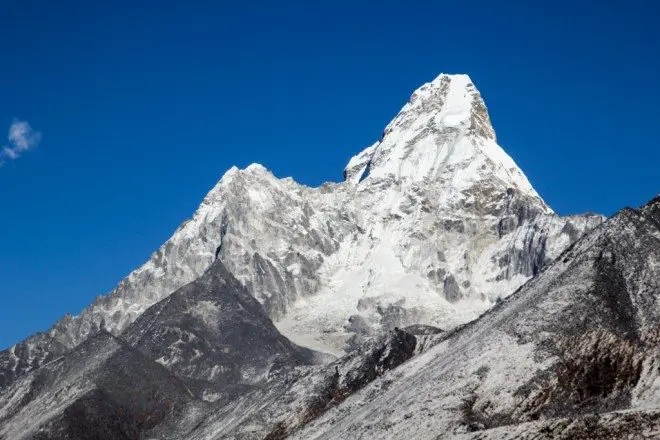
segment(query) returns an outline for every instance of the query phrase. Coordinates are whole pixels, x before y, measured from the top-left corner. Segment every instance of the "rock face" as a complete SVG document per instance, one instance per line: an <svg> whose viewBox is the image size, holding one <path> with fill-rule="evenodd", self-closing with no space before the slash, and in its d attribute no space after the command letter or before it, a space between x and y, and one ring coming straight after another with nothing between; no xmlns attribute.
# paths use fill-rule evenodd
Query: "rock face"
<svg viewBox="0 0 660 440"><path fill-rule="evenodd" d="M263 306L281 332L297 344L339 355L348 347L379 331L421 323L448 330L473 319L518 288L579 237L603 221L600 215L557 217L534 190L522 172L497 143L482 97L466 75L442 75L418 89L385 130L380 140L351 159L345 170L346 181L310 189L288 178L278 179L260 165L230 169L207 195L194 215L141 267L134 271L110 294L100 297L77 317L67 316L50 330L0 354L0 387L72 348L102 328L118 336L147 309L202 274L218 258Z"/></svg>
<svg viewBox="0 0 660 440"><path fill-rule="evenodd" d="M660 329L660 196L640 209L625 209L585 236L509 298L503 301L479 319L457 330L426 352L377 379L308 425L291 438L309 439L508 438L652 438L660 427L660 379L658 346Z"/></svg>
<svg viewBox="0 0 660 440"><path fill-rule="evenodd" d="M16 440L25 439L85 439L108 440L137 438L169 417L177 418L181 412L193 399L193 395L180 379L163 367L107 332L100 331L65 356L57 359L34 371L24 375L0 392L0 438Z"/></svg>

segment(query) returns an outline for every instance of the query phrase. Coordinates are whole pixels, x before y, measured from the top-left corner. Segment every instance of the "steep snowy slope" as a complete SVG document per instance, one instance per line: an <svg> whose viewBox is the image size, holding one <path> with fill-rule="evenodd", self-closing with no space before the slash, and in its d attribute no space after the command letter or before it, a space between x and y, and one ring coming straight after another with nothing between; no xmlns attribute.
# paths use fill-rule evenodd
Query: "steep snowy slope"
<svg viewBox="0 0 660 440"><path fill-rule="evenodd" d="M424 322L447 330L473 319L525 282L581 235L603 221L601 216L560 217L553 214L509 156L497 145L484 102L467 75L442 75L420 88L387 127L380 141L353 158L345 169L346 181L311 189L288 179L277 179L261 165L252 165L242 171L232 167L209 193L193 216L141 267L134 271L109 295L100 297L77 317L68 316L44 333L0 354L0 387L84 341L101 327L117 335L154 304L200 276L217 257L262 305L281 331L298 344L340 355L347 340L357 344L363 337L386 328Z"/></svg>
<svg viewBox="0 0 660 440"><path fill-rule="evenodd" d="M658 347L660 331L660 196L639 210L625 209L584 237L511 297L503 301L478 320L459 329L432 349L379 378L325 413L291 438L302 439L400 439L489 438L654 438L660 431L660 354Z"/></svg>

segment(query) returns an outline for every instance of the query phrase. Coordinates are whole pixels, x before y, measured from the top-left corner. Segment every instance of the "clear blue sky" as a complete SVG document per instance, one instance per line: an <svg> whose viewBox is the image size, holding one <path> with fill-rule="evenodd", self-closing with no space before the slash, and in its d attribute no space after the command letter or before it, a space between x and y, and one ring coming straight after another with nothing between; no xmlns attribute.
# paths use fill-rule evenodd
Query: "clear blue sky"
<svg viewBox="0 0 660 440"><path fill-rule="evenodd" d="M349 157L374 141L416 87L442 73L468 73L484 95L500 141L548 203L561 214L594 211L610 214L622 206L641 204L659 191L660 42L658 1L369 2L342 1L324 2L194 2L131 2L3 0L0 10L0 129L2 145L17 148L3 136L15 119L28 122L43 135L40 144L12 160L6 154L0 177L0 349L50 325L67 312L77 313L97 295L106 292L150 255L196 207L206 193L229 166L261 162L280 177L291 176L309 185L339 179Z"/></svg>

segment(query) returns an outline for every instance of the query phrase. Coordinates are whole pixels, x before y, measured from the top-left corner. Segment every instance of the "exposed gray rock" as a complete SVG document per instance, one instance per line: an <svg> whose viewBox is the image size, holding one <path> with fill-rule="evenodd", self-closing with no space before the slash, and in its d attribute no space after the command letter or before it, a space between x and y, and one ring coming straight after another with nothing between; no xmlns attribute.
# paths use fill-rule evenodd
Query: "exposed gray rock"
<svg viewBox="0 0 660 440"><path fill-rule="evenodd" d="M444 294L448 301L455 302L461 299L461 290L456 280L453 275L450 274L445 277L443 287Z"/></svg>
<svg viewBox="0 0 660 440"><path fill-rule="evenodd" d="M67 354L18 379L0 393L0 438L9 440L34 439L82 439L109 440L139 438L169 417L178 418L186 406L193 400L193 396L183 382L165 368L148 358L107 332L101 331Z"/></svg>

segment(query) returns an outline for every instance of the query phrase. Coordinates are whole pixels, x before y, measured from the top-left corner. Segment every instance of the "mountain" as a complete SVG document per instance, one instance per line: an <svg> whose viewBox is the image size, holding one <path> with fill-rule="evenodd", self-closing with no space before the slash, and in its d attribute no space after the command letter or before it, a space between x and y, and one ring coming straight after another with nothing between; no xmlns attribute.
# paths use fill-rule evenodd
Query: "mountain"
<svg viewBox="0 0 660 440"><path fill-rule="evenodd" d="M118 336L148 308L201 275L218 258L263 306L283 334L299 345L338 355L376 332L421 323L448 330L474 319L500 299L508 296L579 237L603 221L602 215L556 216L534 190L523 173L497 143L483 99L467 75L442 75L419 88L387 127L380 140L350 160L345 170L345 181L309 188L288 178L278 179L262 166L254 164L243 170L231 168L203 200L199 208L144 265L133 272L110 294L100 297L77 317L67 315L48 332L39 334L0 354L0 387L71 349L102 328Z"/></svg>
<svg viewBox="0 0 660 440"><path fill-rule="evenodd" d="M656 372L658 268L658 198L639 210L626 209L605 222L601 215L558 216L547 206L514 162L497 143L483 99L467 75L442 75L419 88L387 127L378 141L351 159L344 171L345 181L309 188L289 178L279 179L261 165L230 169L206 196L197 210L143 266L135 270L111 293L97 298L87 309L0 353L0 439L125 438L280 440L286 438L442 438L459 436L485 438L548 432L558 436L595 427L609 433L655 429ZM593 413L603 414L596 422L586 417Z"/></svg>

